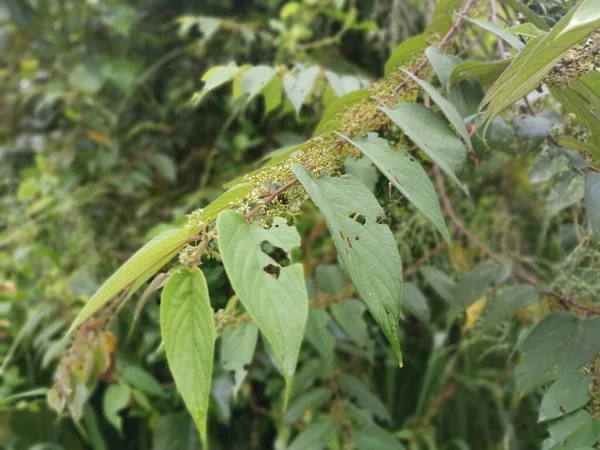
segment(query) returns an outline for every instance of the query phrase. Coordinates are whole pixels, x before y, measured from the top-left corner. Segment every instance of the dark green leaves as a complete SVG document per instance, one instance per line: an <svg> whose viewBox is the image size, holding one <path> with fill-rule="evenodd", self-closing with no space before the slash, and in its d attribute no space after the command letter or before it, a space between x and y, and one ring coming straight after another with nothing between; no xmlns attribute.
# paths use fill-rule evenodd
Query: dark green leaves
<svg viewBox="0 0 600 450"><path fill-rule="evenodd" d="M283 219L276 217L273 227L269 230L247 223L241 215L232 211L224 211L218 216L217 223L219 250L228 276L234 289L242 303L269 343L276 357L287 383L286 398L289 392L308 315L308 301L302 265L298 264L283 266L262 250L261 246L265 241L289 255L292 249L300 246L300 237L295 229L287 225Z"/></svg>
<svg viewBox="0 0 600 450"><path fill-rule="evenodd" d="M522 392L530 392L535 388L567 373L579 369L600 352L600 320L579 320L574 316L565 312L557 312L546 316L530 333L520 345L520 349L523 354L523 358L516 368L517 385Z"/></svg>
<svg viewBox="0 0 600 450"><path fill-rule="evenodd" d="M544 395L540 408L539 415L539 421L545 421L553 419L574 411L584 406L590 400L589 391L592 381L591 377L579 371L567 373L557 379Z"/></svg>
<svg viewBox="0 0 600 450"><path fill-rule="evenodd" d="M589 225L594 235L597 239L600 239L600 173L591 171L586 174L585 183L585 203L588 220Z"/></svg>
<svg viewBox="0 0 600 450"><path fill-rule="evenodd" d="M180 269L171 276L162 293L160 310L161 322L161 332L169 366L179 392L199 431L202 440L206 447L206 423L212 377L214 346L216 335L213 320L213 312L210 304L208 290L204 276L198 268L190 269L186 267Z"/></svg>
<svg viewBox="0 0 600 450"><path fill-rule="evenodd" d="M402 150L392 152L386 139L379 138L374 132L364 137L353 140L345 135L341 135L365 154L408 200L425 215L446 240L450 240L445 222L434 187L423 168L415 158Z"/></svg>
<svg viewBox="0 0 600 450"><path fill-rule="evenodd" d="M401 103L392 109L382 104L380 108L395 124L399 126L412 141L425 153L468 195L468 188L458 180L456 173L465 161L467 153L465 146L457 137L448 124L429 109L419 104L407 103Z"/></svg>
<svg viewBox="0 0 600 450"><path fill-rule="evenodd" d="M314 180L305 168L297 164L292 164L293 171L325 218L336 247L341 264L354 283L362 299L392 345L400 362L401 358L397 331L402 295L401 263L395 240L387 225L383 224L384 216L383 211L373 194L357 180L348 176L338 178L320 177Z"/></svg>

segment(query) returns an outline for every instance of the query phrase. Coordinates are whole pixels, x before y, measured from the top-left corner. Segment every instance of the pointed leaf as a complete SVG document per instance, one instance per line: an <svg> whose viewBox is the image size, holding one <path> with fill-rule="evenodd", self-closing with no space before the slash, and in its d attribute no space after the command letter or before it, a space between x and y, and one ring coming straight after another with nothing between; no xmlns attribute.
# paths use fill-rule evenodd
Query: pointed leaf
<svg viewBox="0 0 600 450"><path fill-rule="evenodd" d="M325 309L320 308L314 309L314 308L310 310L306 327L306 338L323 356L328 363L332 363L334 354L335 340L333 336L326 326L331 320L331 318Z"/></svg>
<svg viewBox="0 0 600 450"><path fill-rule="evenodd" d="M539 415L539 421L545 421L554 419L574 411L584 406L590 400L589 390L593 380L590 376L578 371L565 374L556 380L544 395L540 408Z"/></svg>
<svg viewBox="0 0 600 450"><path fill-rule="evenodd" d="M327 448L330 441L335 435L337 430L337 425L331 419L322 417L309 425L306 429L299 434L289 446L289 450L321 450Z"/></svg>
<svg viewBox="0 0 600 450"><path fill-rule="evenodd" d="M301 108L313 88L320 71L318 66L313 66L313 67L300 69L296 74L290 72L286 73L283 79L283 87L286 94L290 100L297 114L299 114Z"/></svg>
<svg viewBox="0 0 600 450"><path fill-rule="evenodd" d="M384 105L379 108L425 153L468 195L468 188L457 179L456 172L465 162L467 153L465 146L456 136L449 126L431 110L419 104L401 103L392 109Z"/></svg>
<svg viewBox="0 0 600 450"><path fill-rule="evenodd" d="M457 64L452 70L448 81L452 84L472 78L478 79L484 90L493 85L511 63L513 59L506 59L504 60L488 62L474 61L468 61Z"/></svg>
<svg viewBox="0 0 600 450"><path fill-rule="evenodd" d="M288 226L283 218L276 218L273 227L269 230L246 223L244 217L234 211L224 211L217 217L218 242L224 266L231 283L240 300L271 346L286 380L287 387L286 398L288 398L308 315L308 300L302 264L292 264L284 268L261 249L261 244L265 241L289 254L293 248L300 247L300 238L295 228Z"/></svg>
<svg viewBox="0 0 600 450"><path fill-rule="evenodd" d="M383 211L373 194L357 180L347 175L339 178L320 177L314 180L305 168L297 164L292 164L293 171L325 218L336 247L341 264L352 280L362 299L390 342L400 362L401 356L398 340L398 324L402 299L402 272L400 258L395 240L388 226L380 223L385 216Z"/></svg>
<svg viewBox="0 0 600 450"><path fill-rule="evenodd" d="M213 311L210 304L208 289L204 275L198 267L191 269L184 267L173 273L162 292L160 310L161 333L166 353L168 364L179 392L194 421L204 445L206 448L206 425L212 378L214 347L216 336L213 320Z"/></svg>
<svg viewBox="0 0 600 450"><path fill-rule="evenodd" d="M369 344L369 336L366 323L363 317L363 313L365 310L365 306L358 300L352 299L341 302L338 302L331 305L331 311L334 318L338 324L347 335L351 339L359 346L363 348Z"/></svg>
<svg viewBox="0 0 600 450"><path fill-rule="evenodd" d="M404 446L400 442L397 437L380 427L375 425L368 425L368 426L355 430L352 434L352 438L357 450L373 450L377 449L394 450L404 450Z"/></svg>
<svg viewBox="0 0 600 450"><path fill-rule="evenodd" d="M496 24L483 20L470 18L462 16L463 18L476 25L494 34L502 39L516 50L521 51L524 47L526 45L515 36L500 26Z"/></svg>
<svg viewBox="0 0 600 450"><path fill-rule="evenodd" d="M333 393L329 389L323 388L317 388L309 391L292 402L284 417L284 421L289 424L294 423L302 417L306 410L317 410L331 399Z"/></svg>
<svg viewBox="0 0 600 450"><path fill-rule="evenodd" d="M374 133L369 133L366 137L358 138L353 140L344 135L339 134L345 139L356 147L371 160L392 183L418 210L422 212L442 235L446 241L451 241L434 186L425 171L416 159L403 150L391 151L387 140L380 138Z"/></svg>
<svg viewBox="0 0 600 450"><path fill-rule="evenodd" d="M276 70L268 66L255 66L243 73L240 86L240 95L247 95L247 103L256 96L263 91L263 90L270 82L276 74Z"/></svg>
<svg viewBox="0 0 600 450"><path fill-rule="evenodd" d="M345 374L339 379L339 385L340 389L353 398L354 398L359 405L370 412L378 418L385 421L389 422L391 421L391 417L386 407L376 395L371 392L365 384L353 375Z"/></svg>
<svg viewBox="0 0 600 450"><path fill-rule="evenodd" d="M257 343L258 333L258 327L252 322L246 322L233 327L229 327L223 331L221 339L220 356L221 363L224 369L234 372L235 382L233 391L236 396L247 373L247 367L252 360Z"/></svg>

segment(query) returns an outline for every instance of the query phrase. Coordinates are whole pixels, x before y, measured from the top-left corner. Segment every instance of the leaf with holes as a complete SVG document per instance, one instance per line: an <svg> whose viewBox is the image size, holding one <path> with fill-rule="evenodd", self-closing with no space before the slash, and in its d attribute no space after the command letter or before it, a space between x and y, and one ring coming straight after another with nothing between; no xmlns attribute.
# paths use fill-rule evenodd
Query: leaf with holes
<svg viewBox="0 0 600 450"><path fill-rule="evenodd" d="M216 336L206 280L201 270L197 267L192 269L185 267L172 274L162 293L160 311L161 333L168 363L177 388L198 429L205 448L206 446L206 423L211 389L214 347Z"/></svg>
<svg viewBox="0 0 600 450"><path fill-rule="evenodd" d="M298 115L303 104L312 90L316 81L320 71L318 66L314 66L309 68L301 68L296 74L287 72L283 79L283 87L285 92Z"/></svg>
<svg viewBox="0 0 600 450"><path fill-rule="evenodd" d="M468 195L468 188L458 180L456 173L466 160L467 151L463 143L455 134L446 122L429 109L419 104L407 103L401 103L392 109L382 104L380 108L397 126L401 128L408 137L425 153Z"/></svg>
<svg viewBox="0 0 600 450"><path fill-rule="evenodd" d="M356 147L371 160L392 183L418 210L422 212L447 241L451 241L434 186L425 171L416 159L404 150L392 151L387 140L380 138L374 133L370 133L365 137L358 138L353 140L344 135L340 135Z"/></svg>
<svg viewBox="0 0 600 450"><path fill-rule="evenodd" d="M325 218L336 247L341 264L352 280L360 296L392 345L396 355L401 363L401 354L398 339L398 324L403 293L401 260L395 240L388 226L383 223L385 215L376 198L362 183L348 175L338 178L321 177L314 179L302 165L292 164L293 171Z"/></svg>
<svg viewBox="0 0 600 450"><path fill-rule="evenodd" d="M298 356L306 325L308 313L308 297L305 284L302 264L289 264L289 253L295 248L300 246L300 238L295 228L288 226L283 218L275 218L273 226L270 230L246 223L244 217L234 211L224 211L217 217L218 242L224 266L233 288L244 306L272 348L286 381L286 400L290 393L292 377L295 371ZM284 266L285 259L279 262L263 250L265 243L275 248L276 252L288 260L288 264Z"/></svg>

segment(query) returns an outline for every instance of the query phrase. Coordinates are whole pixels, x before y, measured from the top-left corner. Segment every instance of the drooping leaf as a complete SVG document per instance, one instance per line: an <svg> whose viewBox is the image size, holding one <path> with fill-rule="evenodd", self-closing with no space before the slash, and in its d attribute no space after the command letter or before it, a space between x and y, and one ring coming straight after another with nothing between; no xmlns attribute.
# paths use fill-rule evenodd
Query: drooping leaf
<svg viewBox="0 0 600 450"><path fill-rule="evenodd" d="M361 79L353 76L347 75L343 75L341 76L334 72L330 71L326 71L325 76L331 87L337 96L340 97L360 89L366 87L364 82L361 82Z"/></svg>
<svg viewBox="0 0 600 450"><path fill-rule="evenodd" d="M516 11L522 14L533 24L538 28L543 31L547 31L550 29L544 19L539 16L530 8L525 4L520 3L519 0L504 0L504 2Z"/></svg>
<svg viewBox="0 0 600 450"><path fill-rule="evenodd" d="M398 340L398 325L402 295L401 263L395 240L388 226L381 223L385 213L371 192L358 181L347 175L339 178L320 177L314 180L305 168L297 164L291 164L294 173L324 216L336 247L341 264L352 280L362 299L392 345L400 362L401 356Z"/></svg>
<svg viewBox="0 0 600 450"><path fill-rule="evenodd" d="M108 279L90 299L75 319L68 332L69 334L91 316L97 312L122 291L131 286L127 293L128 297L146 281L151 277L186 244L187 240L198 231L187 226L180 229L168 230L150 241L139 250ZM143 282L139 282L141 278Z"/></svg>
<svg viewBox="0 0 600 450"><path fill-rule="evenodd" d="M359 405L370 412L379 419L389 422L391 421L391 417L386 407L376 395L372 393L364 383L354 376L349 374L345 374L340 378L339 385L340 389L342 390L351 397L354 398Z"/></svg>
<svg viewBox="0 0 600 450"><path fill-rule="evenodd" d="M404 151L392 151L387 140L380 138L374 133L370 133L365 137L351 139L345 135L339 134L345 139L356 147L376 165L379 169L410 202L414 204L416 208L424 214L448 242L450 238L435 189L431 181L422 167L415 158Z"/></svg>
<svg viewBox="0 0 600 450"><path fill-rule="evenodd" d="M589 226L592 232L597 239L600 239L600 173L591 171L586 174L585 183L585 204Z"/></svg>
<svg viewBox="0 0 600 450"><path fill-rule="evenodd" d="M221 363L224 369L234 372L235 382L233 390L234 396L238 392L247 373L247 367L252 360L256 346L258 337L258 327L252 322L246 322L233 327L229 327L223 331L221 339L220 356Z"/></svg>
<svg viewBox="0 0 600 450"><path fill-rule="evenodd" d="M228 66L216 66L211 68L203 75L201 80L205 82L205 84L200 92L195 94L192 99L192 103L196 106L201 102L205 95L220 86L232 80L241 68L234 65L230 65Z"/></svg>
<svg viewBox="0 0 600 450"><path fill-rule="evenodd" d="M283 86L282 77L275 75L271 80L265 87L262 92L265 102L265 107L264 116L268 115L272 111L276 109L280 106L282 102L283 92Z"/></svg>
<svg viewBox="0 0 600 450"><path fill-rule="evenodd" d="M124 379L132 386L142 391L162 398L167 397L166 392L153 375L139 366L131 364L126 364L121 370Z"/></svg>
<svg viewBox="0 0 600 450"><path fill-rule="evenodd" d="M431 110L419 104L407 103L401 103L392 109L382 104L380 108L395 124L399 126L414 143L425 153L468 195L468 188L457 179L456 172L465 163L467 152L465 147L449 126Z"/></svg>
<svg viewBox="0 0 600 450"><path fill-rule="evenodd" d="M300 246L300 238L295 228L288 226L283 218L275 218L273 227L269 230L246 223L243 216L233 211L224 211L217 217L218 242L224 266L232 285L240 300L269 343L276 357L287 383L286 398L288 398L308 315L308 301L302 265L297 263L284 267L262 250L261 245L265 241L289 254L292 249Z"/></svg>
<svg viewBox="0 0 600 450"><path fill-rule="evenodd" d="M369 341L369 336L365 320L363 318L363 314L365 310L365 306L360 301L355 299L352 299L341 302L337 302L331 305L331 311L334 318L338 324L347 335L351 339L359 346L362 348L368 345Z"/></svg>
<svg viewBox="0 0 600 450"><path fill-rule="evenodd" d="M424 323L428 323L430 321L431 313L425 297L424 296L417 286L412 283L405 283L404 288L404 308L408 313L412 314L417 318Z"/></svg>
<svg viewBox="0 0 600 450"><path fill-rule="evenodd" d="M303 104L312 90L320 72L318 65L313 67L299 69L296 74L289 72L284 75L283 82L283 87L285 92L298 115Z"/></svg>
<svg viewBox="0 0 600 450"><path fill-rule="evenodd" d="M201 439L206 447L206 425L212 378L213 359L216 334L206 281L202 271L196 267L192 269L185 267L173 273L162 292L160 310L161 333L169 367L178 390L199 432Z"/></svg>
<svg viewBox="0 0 600 450"><path fill-rule="evenodd" d="M544 395L540 408L539 415L539 421L545 421L554 419L574 411L584 406L590 399L589 391L592 380L590 376L578 371L565 374L556 380Z"/></svg>
<svg viewBox="0 0 600 450"><path fill-rule="evenodd" d="M567 312L557 312L548 315L533 329L521 343L519 347L523 355L522 360L517 366L515 370L517 385L520 391L526 393L566 373L577 370L587 363L600 352L600 320L596 319L586 320L580 320Z"/></svg>
<svg viewBox="0 0 600 450"><path fill-rule="evenodd" d="M309 391L292 402L285 415L284 421L289 424L293 423L300 419L307 409L316 411L330 400L333 394L329 389L323 388L317 388Z"/></svg>
<svg viewBox="0 0 600 450"><path fill-rule="evenodd" d="M451 102L442 96L432 85L425 81L420 79L404 69L404 72L418 83L440 109L446 118L460 136L467 147L471 148L471 141L469 133L460 114Z"/></svg>
<svg viewBox="0 0 600 450"><path fill-rule="evenodd" d="M122 410L129 404L131 395L131 390L126 384L121 383L110 385L103 395L103 411L106 418L119 432L122 432L122 420L118 413Z"/></svg>
<svg viewBox="0 0 600 450"><path fill-rule="evenodd" d="M449 84L450 75L455 65L459 63L460 59L453 55L445 55L439 48L430 45L426 50L426 55L442 87L446 88Z"/></svg>
<svg viewBox="0 0 600 450"><path fill-rule="evenodd" d="M453 84L472 78L478 79L484 90L486 90L495 83L495 82L512 62L511 58L503 60L490 62L470 61L466 61L458 64L453 68L448 81Z"/></svg>

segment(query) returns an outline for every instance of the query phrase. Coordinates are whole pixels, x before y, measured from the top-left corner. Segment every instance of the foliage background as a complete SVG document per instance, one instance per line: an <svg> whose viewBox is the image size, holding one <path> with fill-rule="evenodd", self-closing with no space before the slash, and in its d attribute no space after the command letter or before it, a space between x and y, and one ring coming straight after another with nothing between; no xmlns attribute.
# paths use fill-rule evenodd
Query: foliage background
<svg viewBox="0 0 600 450"><path fill-rule="evenodd" d="M0 9L0 78L2 82L0 137L0 353L5 361L0 383L0 431L0 445L10 449L33 448L198 448L196 431L177 393L160 347L157 295L152 296L132 327L138 295L124 306L110 325L112 367L100 377L78 425L66 414L57 419L43 396L65 346L64 333L83 304L115 269L146 241L168 227L184 222L187 214L219 196L224 183L254 168L269 151L306 141L335 92L322 80L297 116L287 99L274 113L266 114L262 99L242 108L227 88L217 89L195 107L189 102L202 87L201 76L212 66L231 62L274 65L311 64L367 82L380 78L391 51L403 40L422 31L431 19L435 1L238 1L140 0L136 1L8 0ZM454 322L447 289L486 258L453 225L453 244L444 246L425 219L395 191L390 199L387 184L370 166L350 161L346 167L371 185L384 206L400 249L410 292L401 328L405 367L399 369L382 335L370 317L356 326L358 336L349 336L346 312L312 315L300 359L297 387L287 414L280 413L283 381L260 343L239 394L232 399L232 374L216 362L209 426L212 448L279 448L327 414L342 423L338 437L331 437L330 448L342 448L355 423L373 420L410 449L538 449L547 432L537 421L541 391L522 396L516 388L513 373L518 357L514 347L524 331L554 307L545 298L520 310L516 317L484 332L471 332L485 298ZM526 104L513 107L493 130L498 135L475 146L479 163L461 173L472 194L468 198L448 185L453 207L465 226L496 251L526 264L556 287L593 302L600 291L597 250L586 229L575 157L545 143L548 132L570 135L580 130L550 97L535 101L536 118ZM318 210L307 204L297 222L303 241L303 263L314 284L314 295L344 295L350 285L336 264L335 252ZM455 48L473 59L490 59L498 52L496 36L473 29ZM233 292L218 261L203 264L214 310L225 308ZM552 26L570 6L554 0L528 5ZM324 401L305 397L312 392L332 392ZM477 92L465 109L477 107ZM349 388L348 375L360 383ZM25 398L8 398L29 391Z"/></svg>

